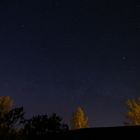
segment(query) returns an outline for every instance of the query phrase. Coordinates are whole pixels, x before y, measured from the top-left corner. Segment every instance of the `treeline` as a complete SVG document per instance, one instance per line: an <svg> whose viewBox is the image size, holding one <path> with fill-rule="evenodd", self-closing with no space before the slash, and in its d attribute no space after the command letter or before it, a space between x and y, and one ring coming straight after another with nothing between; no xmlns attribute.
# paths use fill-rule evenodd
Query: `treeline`
<svg viewBox="0 0 140 140"><path fill-rule="evenodd" d="M41 115L36 115L28 119L25 118L25 112L23 108L23 107L16 108L12 108L13 104L13 102L11 98L6 96L2 96L4 97L0 97L0 139L5 140L13 139L14 140L23 140L28 139L45 137L63 132L68 131L68 125L63 123L62 120L62 118L55 114L53 114L49 116L47 114Z"/></svg>
<svg viewBox="0 0 140 140"><path fill-rule="evenodd" d="M24 140L28 139L45 137L49 136L53 136L61 133L68 132L69 129L76 129L87 128L89 127L88 120L82 108L78 107L73 114L70 123L70 128L67 124L63 123L62 118L56 114L55 113L49 116L46 114L40 115L40 114L33 116L29 119L25 118L25 112L23 107L15 108L13 108L13 100L8 96L0 96L0 139L5 140L12 140L10 139L17 140ZM140 125L140 98L135 99L137 100L131 99L130 98L127 102L128 111L126 114L126 120L123 125Z"/></svg>

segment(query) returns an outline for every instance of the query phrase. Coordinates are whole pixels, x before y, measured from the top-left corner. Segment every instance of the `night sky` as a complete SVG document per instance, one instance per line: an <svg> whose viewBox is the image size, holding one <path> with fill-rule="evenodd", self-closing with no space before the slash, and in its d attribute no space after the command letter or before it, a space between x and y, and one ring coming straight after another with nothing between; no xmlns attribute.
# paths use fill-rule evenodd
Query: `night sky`
<svg viewBox="0 0 140 140"><path fill-rule="evenodd" d="M140 19L139 15L140 11L140 2L133 0L49 0L27 0L0 0L0 95L9 95L14 99L16 106L24 106L27 116L30 116L34 114L51 113L55 112L60 116L62 116L63 120L68 123L71 118L72 112L79 106L83 107L84 110L89 119L89 123L91 127L108 126L113 126L122 125L125 120L126 106L126 100L129 98L135 98L140 96L140 38Z"/></svg>

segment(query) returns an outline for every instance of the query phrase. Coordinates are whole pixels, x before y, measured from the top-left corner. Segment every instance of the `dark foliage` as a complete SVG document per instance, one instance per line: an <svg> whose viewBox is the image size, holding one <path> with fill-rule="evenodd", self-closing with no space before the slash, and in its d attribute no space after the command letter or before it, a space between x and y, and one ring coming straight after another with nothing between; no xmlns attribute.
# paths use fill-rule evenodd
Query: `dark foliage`
<svg viewBox="0 0 140 140"><path fill-rule="evenodd" d="M23 136L30 137L30 138L34 136L44 136L52 134L59 133L65 131L69 130L68 129L68 126L60 122L63 120L58 116L55 114L53 114L53 115L49 117L46 115L40 115L34 116L30 119L25 121L24 127L23 130Z"/></svg>
<svg viewBox="0 0 140 140"><path fill-rule="evenodd" d="M2 115L0 115L0 138L3 139L16 139L18 137L20 129L21 129L21 126L24 119L24 114L23 107L19 108L17 108L13 109L6 113Z"/></svg>
<svg viewBox="0 0 140 140"><path fill-rule="evenodd" d="M60 133L64 132L68 130L68 126L67 125L62 123L62 119L58 116L56 114L52 114L49 118L47 115L36 115L29 119L25 119L24 116L25 113L24 112L23 107L19 108L12 109L8 112L4 114L0 115L0 139L5 140L24 140L34 138L40 138L38 139L45 137L53 136Z"/></svg>

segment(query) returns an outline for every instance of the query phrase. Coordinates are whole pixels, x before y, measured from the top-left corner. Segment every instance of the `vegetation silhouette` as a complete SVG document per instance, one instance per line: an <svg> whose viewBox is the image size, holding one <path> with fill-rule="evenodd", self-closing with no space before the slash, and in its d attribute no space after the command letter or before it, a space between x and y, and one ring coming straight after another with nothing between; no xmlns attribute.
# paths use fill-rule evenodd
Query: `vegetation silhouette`
<svg viewBox="0 0 140 140"><path fill-rule="evenodd" d="M66 131L68 130L68 126L65 124L61 123L62 119L58 116L56 114L52 114L49 118L48 115L41 115L33 116L31 119L25 120L24 125L24 129L23 127L22 133L23 137L31 138L36 137L42 137L42 136L44 137L48 135L54 134Z"/></svg>
<svg viewBox="0 0 140 140"><path fill-rule="evenodd" d="M21 108L16 108L12 109L8 112L2 115L2 117L0 114L0 138L4 139L8 139L9 136L11 140L11 137L13 137L13 139L16 139L16 136L17 138L21 130L21 126L23 125L24 120L24 116L23 107L19 107Z"/></svg>
<svg viewBox="0 0 140 140"><path fill-rule="evenodd" d="M23 106L19 108L15 108L11 110L0 118L0 139L5 139L23 140L31 138L36 138L45 137L68 131L68 125L65 124L61 122L62 120L59 116L54 113L49 118L48 115L36 115L29 119L25 119L24 116Z"/></svg>
<svg viewBox="0 0 140 140"><path fill-rule="evenodd" d="M69 129L68 125L63 123L61 117L54 113L53 114L49 116L46 114L41 115L39 114L34 116L30 118L29 119L25 118L25 112L23 107L15 108L11 107L13 106L13 101L8 97L0 97L0 140L18 140L39 139L43 140L50 139L61 139L59 140L65 139L63 140L70 139L84 139L82 138L88 139L86 138L94 139L98 139L102 138L102 134L103 132L105 138L113 139L112 135L116 137L115 138L119 139L121 134L121 139L123 135L128 136L133 138L139 134L140 126L136 125L137 126L127 126L116 127L94 128L87 128L88 126L88 120L84 113L84 112L81 108L77 108L73 115L72 122L74 130L69 130ZM139 121L139 116L138 118L132 117L136 115L135 114L139 115L139 102L135 102L134 100L129 100L128 104L129 110L128 115L134 120ZM129 113L130 112L132 112L132 115Z"/></svg>
<svg viewBox="0 0 140 140"><path fill-rule="evenodd" d="M25 112L23 107L16 108L12 108L13 106L13 100L8 96L3 96L1 97L0 98L0 139L5 140L12 140L10 139L17 140L25 140L31 138L41 137L45 137L49 135L53 135L59 133L68 131L68 125L62 123L62 118L55 114L55 113L50 116L46 115L48 114L42 115L37 115L32 117L28 119L25 118Z"/></svg>

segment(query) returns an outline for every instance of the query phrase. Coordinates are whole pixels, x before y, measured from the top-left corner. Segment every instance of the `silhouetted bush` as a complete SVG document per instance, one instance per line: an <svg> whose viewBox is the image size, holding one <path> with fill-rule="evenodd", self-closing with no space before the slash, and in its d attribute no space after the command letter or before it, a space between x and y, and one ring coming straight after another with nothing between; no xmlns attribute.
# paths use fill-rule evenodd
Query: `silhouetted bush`
<svg viewBox="0 0 140 140"><path fill-rule="evenodd" d="M64 132L68 130L68 125L62 123L62 119L58 116L56 114L52 114L49 118L47 115L36 115L29 119L25 119L24 116L25 113L24 112L23 107L19 107L21 108L15 108L10 110L10 111L3 114L2 115L0 111L0 139L3 140L25 140L31 138L37 138L45 137L59 133Z"/></svg>
<svg viewBox="0 0 140 140"><path fill-rule="evenodd" d="M34 136L45 136L49 134L53 134L61 132L66 131L68 130L68 126L65 124L61 123L62 119L58 116L55 114L53 114L53 115L49 117L46 115L40 115L34 116L30 119L26 120L24 125L23 132L23 136L30 137L30 138Z"/></svg>

